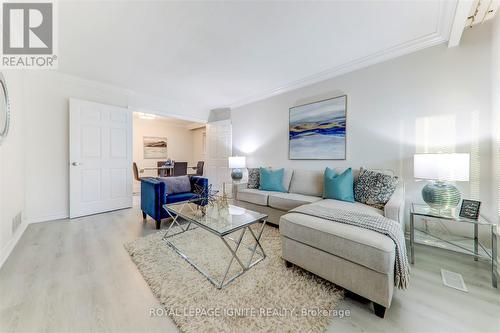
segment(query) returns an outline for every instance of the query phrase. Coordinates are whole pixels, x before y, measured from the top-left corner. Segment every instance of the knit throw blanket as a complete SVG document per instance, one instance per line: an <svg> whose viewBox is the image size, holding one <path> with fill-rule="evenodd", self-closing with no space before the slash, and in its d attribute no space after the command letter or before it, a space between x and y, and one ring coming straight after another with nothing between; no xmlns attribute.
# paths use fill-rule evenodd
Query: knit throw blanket
<svg viewBox="0 0 500 333"><path fill-rule="evenodd" d="M395 243L395 286L401 289L405 289L409 286L410 268L407 257L404 234L400 226L397 222L382 216L365 214L358 212L339 209L326 208L316 205L302 205L290 211L292 212L317 217L330 221L351 225L374 231L387 236Z"/></svg>

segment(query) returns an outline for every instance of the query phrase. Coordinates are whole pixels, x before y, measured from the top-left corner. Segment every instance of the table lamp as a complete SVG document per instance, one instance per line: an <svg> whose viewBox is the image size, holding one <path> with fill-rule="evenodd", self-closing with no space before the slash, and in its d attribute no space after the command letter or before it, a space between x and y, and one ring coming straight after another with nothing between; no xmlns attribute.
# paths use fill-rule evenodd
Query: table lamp
<svg viewBox="0 0 500 333"><path fill-rule="evenodd" d="M470 156L466 153L440 153L438 154L414 154L414 178L418 179L431 180L433 181L426 185L422 190L422 196L425 202L432 208L440 210L448 210L455 207L459 204L461 197L460 192L457 187L447 181L469 181L469 174Z"/></svg>
<svg viewBox="0 0 500 333"><path fill-rule="evenodd" d="M242 179L243 175L241 168L245 168L246 166L246 157L244 156L231 156L233 157L229 157L229 168L233 169L232 170L231 175L233 181L239 181Z"/></svg>

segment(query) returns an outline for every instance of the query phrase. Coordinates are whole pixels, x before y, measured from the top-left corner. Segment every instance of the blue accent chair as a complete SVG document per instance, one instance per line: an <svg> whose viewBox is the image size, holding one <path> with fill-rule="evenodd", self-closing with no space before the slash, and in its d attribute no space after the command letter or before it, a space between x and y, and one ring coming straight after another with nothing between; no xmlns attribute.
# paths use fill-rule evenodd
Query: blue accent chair
<svg viewBox="0 0 500 333"><path fill-rule="evenodd" d="M168 195L165 183L159 179L155 178L145 178L141 179L141 208L144 220L148 215L156 221L156 229L160 229L162 219L170 217L169 213L163 208L164 204L174 203L196 198L200 196L194 193L194 185L196 184L204 188L204 193L208 193L208 178L193 176L190 177L191 187L191 192L172 194ZM206 202L201 202L202 206L206 204Z"/></svg>

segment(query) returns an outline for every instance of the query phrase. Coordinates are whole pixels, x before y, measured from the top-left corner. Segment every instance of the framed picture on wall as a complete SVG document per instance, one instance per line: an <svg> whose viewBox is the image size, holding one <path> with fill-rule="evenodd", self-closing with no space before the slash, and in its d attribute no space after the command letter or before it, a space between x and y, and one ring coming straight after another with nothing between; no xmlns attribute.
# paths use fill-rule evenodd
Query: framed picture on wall
<svg viewBox="0 0 500 333"><path fill-rule="evenodd" d="M338 97L298 106L293 107L289 109L289 159L296 160L346 160L346 124L347 96L343 95Z"/></svg>
<svg viewBox="0 0 500 333"><path fill-rule="evenodd" d="M167 142L167 138L163 137L148 137L144 136L143 139L143 159L168 159L167 147L168 149Z"/></svg>

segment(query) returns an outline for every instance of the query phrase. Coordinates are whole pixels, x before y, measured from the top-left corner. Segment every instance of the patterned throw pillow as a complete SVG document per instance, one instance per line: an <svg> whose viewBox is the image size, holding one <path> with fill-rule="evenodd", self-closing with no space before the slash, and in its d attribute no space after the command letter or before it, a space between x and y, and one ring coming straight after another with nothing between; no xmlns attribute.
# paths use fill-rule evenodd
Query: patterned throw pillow
<svg viewBox="0 0 500 333"><path fill-rule="evenodd" d="M260 169L258 168L248 168L248 183L247 187L250 189L258 189L260 185Z"/></svg>
<svg viewBox="0 0 500 333"><path fill-rule="evenodd" d="M354 189L355 201L366 204L382 210L396 189L398 182L398 178L394 176L388 175L378 172L361 168L359 175L354 185Z"/></svg>

